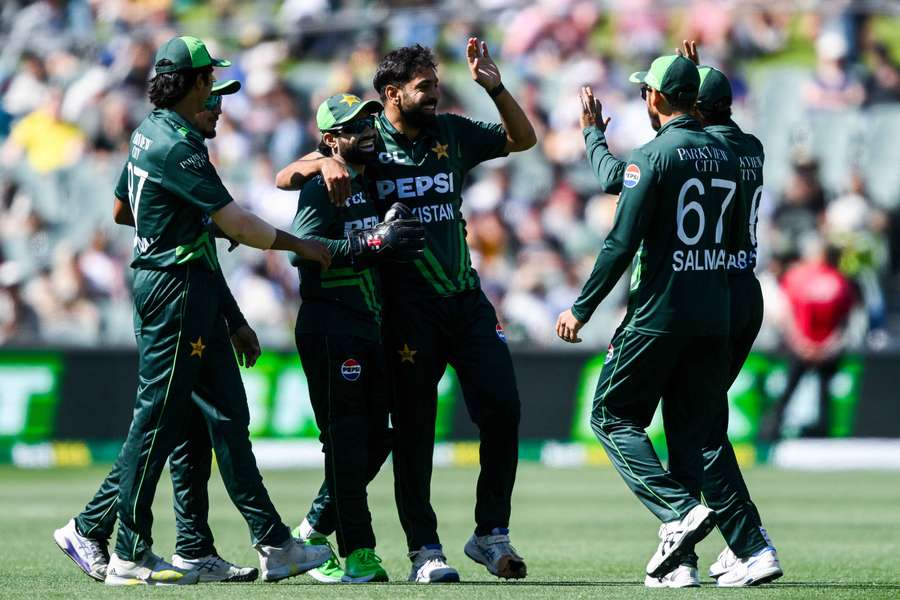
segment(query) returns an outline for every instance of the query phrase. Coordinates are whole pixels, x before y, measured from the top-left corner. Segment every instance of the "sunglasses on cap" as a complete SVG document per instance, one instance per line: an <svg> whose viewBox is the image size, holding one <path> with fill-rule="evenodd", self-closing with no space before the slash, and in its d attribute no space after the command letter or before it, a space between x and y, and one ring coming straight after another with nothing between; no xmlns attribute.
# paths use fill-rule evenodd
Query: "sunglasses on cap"
<svg viewBox="0 0 900 600"><path fill-rule="evenodd" d="M331 129L330 131L337 133L358 134L363 132L369 128L374 128L374 116L370 115L365 117L354 120Z"/></svg>
<svg viewBox="0 0 900 600"><path fill-rule="evenodd" d="M204 109L208 111L212 111L216 109L221 107L222 101L222 96L218 94L210 94L204 104Z"/></svg>

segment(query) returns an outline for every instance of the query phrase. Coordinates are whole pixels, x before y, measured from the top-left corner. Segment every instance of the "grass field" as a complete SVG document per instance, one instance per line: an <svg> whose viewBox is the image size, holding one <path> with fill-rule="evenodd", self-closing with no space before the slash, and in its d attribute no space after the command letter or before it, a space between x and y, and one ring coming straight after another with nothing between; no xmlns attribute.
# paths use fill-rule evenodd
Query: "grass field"
<svg viewBox="0 0 900 600"><path fill-rule="evenodd" d="M324 586L303 575L277 584L224 584L162 589L110 589L85 577L53 544L51 533L84 505L105 473L103 468L23 471L3 466L0 472L0 598L104 598L108 597L225 598L248 600L259 598L433 598L437 599L626 598L672 596L714 598L900 598L900 477L895 473L805 473L755 469L747 472L748 482L778 549L786 574L778 583L750 590L720 590L707 583L699 590L648 590L642 587L644 565L656 546L657 523L629 492L612 469L552 470L532 464L522 464L517 484L512 527L514 543L528 561L529 577L525 582L500 583L463 555L462 547L472 528L473 493L476 469L440 469L435 472L433 492L446 554L465 582L459 585L424 586L405 583L408 561L392 498L390 472L383 472L369 489L381 557L395 583L357 586ZM232 561L256 565L256 554L249 545L246 526L226 496L218 476L213 473L211 523L220 553ZM274 471L265 473L266 482L283 517L293 525L301 517L320 480L317 471ZM156 499L155 551L169 557L174 546L171 489L165 476ZM698 547L702 574L724 544L716 531Z"/></svg>

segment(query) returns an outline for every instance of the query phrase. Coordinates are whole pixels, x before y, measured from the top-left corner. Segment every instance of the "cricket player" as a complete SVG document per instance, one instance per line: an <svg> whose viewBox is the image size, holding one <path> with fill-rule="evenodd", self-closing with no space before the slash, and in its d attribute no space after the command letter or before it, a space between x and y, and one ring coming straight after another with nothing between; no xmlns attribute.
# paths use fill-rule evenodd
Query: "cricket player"
<svg viewBox="0 0 900 600"><path fill-rule="evenodd" d="M207 487L212 461L212 448L204 417L199 408L191 406L185 440L176 447L169 459L176 518L176 550L171 563L180 569L197 571L200 582L235 582L254 581L258 576L258 569L234 565L219 556L215 548L213 536L208 524L208 500ZM120 471L117 463L84 511L53 533L56 543L87 575L100 581L105 579L109 558L107 546L116 522ZM252 367L260 354L259 343L234 299L223 276L220 280L220 310L227 324L231 342L240 364ZM238 81L215 82L202 111L197 114L195 122L198 131L207 139L215 137L217 121L222 111L222 96L236 93L241 87ZM117 203L116 223L134 227L133 216L125 203ZM204 392L195 391L201 398Z"/></svg>
<svg viewBox="0 0 900 600"><path fill-rule="evenodd" d="M761 325L763 314L763 299L759 283L754 274L757 252L756 224L760 198L762 193L764 153L762 145L755 136L743 132L731 118L732 92L730 82L722 72L712 67L699 66L700 83L694 114L708 132L737 154L741 173L735 203L736 219L745 225L740 231L737 250L729 259L728 269L730 294L730 361L727 387L731 386L744 364ZM723 587L758 585L778 578L783 574L775 551L743 479L727 434L728 414L725 410L714 425L713 434L704 445L704 478L702 492L707 504L716 511L718 526L728 544L708 572ZM588 159L606 193L621 193L626 163L610 154L604 135L609 119L603 119L602 106L593 96L589 87L581 91L586 118L584 133ZM680 566L659 578L647 578L648 585L674 587L699 584L696 566L697 556L685 551L686 557ZM699 65L696 43L685 41L678 52Z"/></svg>
<svg viewBox="0 0 900 600"><path fill-rule="evenodd" d="M429 499L438 383L449 363L457 372L471 418L479 426L481 471L476 489L475 530L465 546L465 554L499 578L523 578L527 575L526 563L509 542L509 522L518 456L518 430L520 403L505 334L471 264L461 209L461 189L467 172L483 161L531 148L536 142L534 131L524 112L506 88L485 43L469 37L466 52L471 75L496 104L502 124L479 123L454 114L437 114L440 92L436 62L430 50L419 45L395 49L382 59L373 82L386 108L376 120L377 161L368 167L382 210L397 201L407 204L423 224L427 235L424 257L407 264L392 263L382 268L385 297L384 341L395 393L393 411L395 496L412 563L409 580L419 582L458 582L458 572L447 563L437 531L437 519ZM333 202L347 197L348 169L330 156L292 162L277 175L278 187L294 189L309 176L321 173Z"/></svg>
<svg viewBox="0 0 900 600"><path fill-rule="evenodd" d="M129 203L135 226L133 295L139 355L139 383L132 422L119 457L118 533L104 582L111 585L196 583L198 573L177 568L152 553L152 501L164 462L184 437L192 402L202 411L227 491L248 524L259 557L263 579L274 581L301 573L327 560L327 550L300 545L291 535L270 500L259 473L249 442L249 413L238 369L219 307L220 274L213 241L206 224L207 216L228 236L243 245L292 251L327 268L331 255L321 243L299 239L275 228L235 204L211 165L202 133L198 129L195 116L203 109L214 82L213 68L231 65L227 60L213 59L200 39L184 36L171 39L158 49L148 95L156 108L132 134L128 160L115 191L116 203ZM191 396L198 389L204 396Z"/></svg>
<svg viewBox="0 0 900 600"><path fill-rule="evenodd" d="M635 258L626 317L611 341L595 394L591 425L614 465L634 493L662 522L659 547L647 565L648 585L674 570L715 525L715 512L699 502L703 477L703 444L728 406L724 395L728 374L730 302L727 268L739 234L734 206L740 173L737 156L704 130L692 114L701 81L696 65L685 57L673 55L656 58L648 70L634 73L629 80L639 84L657 138L631 153L622 175L622 188L612 229L605 240L592 274L572 308L559 315L556 332L565 342L579 342L578 331ZM645 431L662 396L670 469L663 469Z"/></svg>
<svg viewBox="0 0 900 600"><path fill-rule="evenodd" d="M346 565L340 580L346 583L383 582L389 579L375 550L376 543L366 496L366 486L383 464L390 439L388 424L388 387L384 352L381 340L381 282L375 264L390 260L409 262L422 256L425 243L423 225L401 204L394 211L405 209L406 218L393 218L393 213L381 224L366 178L367 165L375 156L375 116L384 107L375 100L363 101L353 94L343 93L326 98L317 111L317 125L322 136L320 152L343 159L353 174L351 192L342 206L333 206L320 176L307 181L301 191L292 230L298 238L319 241L328 247L333 257L332 268L323 272L318 265L302 259L295 261L300 277L301 304L296 325L296 343L308 384L325 456L325 481L333 499L334 523L340 556L346 557ZM319 568L322 575L336 575L323 565Z"/></svg>

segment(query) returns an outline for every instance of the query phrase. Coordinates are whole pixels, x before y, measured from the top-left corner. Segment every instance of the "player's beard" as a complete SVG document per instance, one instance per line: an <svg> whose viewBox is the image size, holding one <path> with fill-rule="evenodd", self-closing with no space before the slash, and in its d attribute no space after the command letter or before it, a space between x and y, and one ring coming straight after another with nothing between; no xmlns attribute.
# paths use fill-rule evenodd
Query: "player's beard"
<svg viewBox="0 0 900 600"><path fill-rule="evenodd" d="M367 151L360 148L360 143L367 139L375 140L373 135L371 138L357 138L354 144L345 148L341 152L341 157L350 163L354 164L367 165L374 161L376 154L375 148L373 143L372 150Z"/></svg>
<svg viewBox="0 0 900 600"><path fill-rule="evenodd" d="M400 99L399 110L404 121L408 124L416 128L422 128L432 125L436 120L436 112L427 112L424 110L426 106L433 106L436 110L437 100L432 103L424 103L419 105L415 105L404 102L404 96L401 95Z"/></svg>
<svg viewBox="0 0 900 600"><path fill-rule="evenodd" d="M653 107L648 104L647 110L651 125L654 131L658 131L661 127L660 117L658 112L654 111Z"/></svg>

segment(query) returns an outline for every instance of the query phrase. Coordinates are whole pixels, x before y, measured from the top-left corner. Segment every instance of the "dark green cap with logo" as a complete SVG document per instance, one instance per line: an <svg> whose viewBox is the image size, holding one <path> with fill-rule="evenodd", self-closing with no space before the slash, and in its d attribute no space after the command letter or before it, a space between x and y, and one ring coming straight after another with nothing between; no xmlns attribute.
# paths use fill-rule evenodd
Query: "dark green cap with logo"
<svg viewBox="0 0 900 600"><path fill-rule="evenodd" d="M160 47L155 56L155 70L157 74L168 73L184 70L201 68L209 66L218 67L227 67L232 64L229 60L212 58L203 42L195 37L182 36L170 39ZM172 64L158 65L164 60L168 61Z"/></svg>
<svg viewBox="0 0 900 600"><path fill-rule="evenodd" d="M216 81L213 86L210 93L212 95L229 95L238 92L241 88L241 83L237 80L227 80L223 81Z"/></svg>
<svg viewBox="0 0 900 600"><path fill-rule="evenodd" d="M651 88L677 100L687 100L696 99L700 85L700 79L697 67L691 60L679 55L665 55L655 59L648 70L635 72L629 77L629 81L636 83L644 83Z"/></svg>
<svg viewBox="0 0 900 600"><path fill-rule="evenodd" d="M362 100L356 95L345 93L340 93L331 96L321 103L317 111L316 120L319 131L327 131L353 120L361 112L366 110L368 115L383 111L383 106L380 102L373 100Z"/></svg>
<svg viewBox="0 0 900 600"><path fill-rule="evenodd" d="M706 66L700 66L698 70L700 77L700 86L697 101L697 107L702 110L717 110L729 107L732 103L732 90L730 82L724 73L714 67Z"/></svg>

